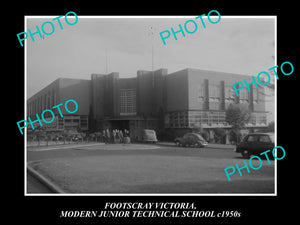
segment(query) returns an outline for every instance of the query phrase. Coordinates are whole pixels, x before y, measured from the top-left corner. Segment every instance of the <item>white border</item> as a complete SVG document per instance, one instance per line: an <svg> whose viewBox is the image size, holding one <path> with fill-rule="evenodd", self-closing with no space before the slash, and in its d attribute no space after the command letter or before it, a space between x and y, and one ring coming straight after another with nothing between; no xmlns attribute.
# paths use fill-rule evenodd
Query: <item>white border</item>
<svg viewBox="0 0 300 225"><path fill-rule="evenodd" d="M95 194L90 193L82 194L74 193L70 194L66 193L62 194L45 194L41 193L39 194L31 193L27 193L27 141L27 127L24 130L24 196L277 196L277 160L274 160L275 164L274 169L275 171L274 178L274 193L267 194L267 193L258 194L252 193L245 194L237 193L232 193L218 194L220 193L212 194L201 194L193 193L189 194L175 193L170 194L164 193L165 194L155 193L112 193L93 193ZM193 18L199 15L192 16L187 16L77 16L82 19L101 18L114 18L118 19L120 18L124 19L129 18L187 18ZM254 18L275 19L274 23L275 29L275 46L274 50L275 60L275 65L277 65L277 15L271 16L220 16L223 18ZM24 94L25 98L24 103L24 119L27 118L27 38L24 42L24 85L25 83ZM274 79L275 89L275 146L277 146L277 81L278 80ZM24 16L24 30L27 31L27 19L38 18L53 18L58 16ZM213 18L218 16L209 16Z"/></svg>

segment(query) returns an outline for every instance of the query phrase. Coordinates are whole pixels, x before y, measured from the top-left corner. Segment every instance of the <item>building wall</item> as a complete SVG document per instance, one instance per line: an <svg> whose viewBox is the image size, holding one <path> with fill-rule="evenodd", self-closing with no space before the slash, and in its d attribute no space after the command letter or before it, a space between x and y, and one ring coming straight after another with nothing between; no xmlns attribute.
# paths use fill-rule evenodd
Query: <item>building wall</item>
<svg viewBox="0 0 300 225"><path fill-rule="evenodd" d="M232 86L233 83L239 82L245 79L250 83L251 81L251 77L242 75L195 69L186 69L168 75L166 80L167 92L167 110L165 114L165 128L179 128L183 129L200 127L205 128L223 128L230 127L225 121L225 112L229 105L233 103L237 103L253 112L250 126L265 125L266 116L265 109L264 95L263 93L264 89L260 87L258 89L254 86L250 86L251 91L249 93L246 87L239 91L239 98L236 94Z"/></svg>
<svg viewBox="0 0 300 225"><path fill-rule="evenodd" d="M167 75L165 80L166 84L165 83L166 89L166 110L167 112L174 111L181 111L188 110L189 108L189 104L188 75L187 70L180 70L182 71L175 72Z"/></svg>
<svg viewBox="0 0 300 225"><path fill-rule="evenodd" d="M59 98L59 85L60 79L57 79L27 100L27 116L34 116L36 113L41 114L45 109L49 109L58 104L59 104L60 99Z"/></svg>
<svg viewBox="0 0 300 225"><path fill-rule="evenodd" d="M148 117L152 117L156 116L159 112L165 105L164 92L165 84L164 80L167 73L167 69L161 69L154 71L145 71L139 70L137 73L137 112L139 116Z"/></svg>
<svg viewBox="0 0 300 225"><path fill-rule="evenodd" d="M233 83L240 81L246 77L246 76L234 74L211 71L208 71L196 69L187 69L188 73L189 89L189 104L191 110L225 110L230 103L238 101L238 99L232 87Z"/></svg>
<svg viewBox="0 0 300 225"><path fill-rule="evenodd" d="M139 70L137 73L137 77L127 78L121 78L120 80L118 73L113 73L104 75L98 74L92 74L91 79L91 88L92 98L91 116L94 130L104 129L114 127L119 123L120 127L128 127L125 123L130 121L131 126L138 127L145 125L145 128L156 123L157 119L160 115L163 117L165 103L164 94L165 86L164 77L167 73L166 68L154 71L145 71Z"/></svg>
<svg viewBox="0 0 300 225"><path fill-rule="evenodd" d="M158 116L163 112L167 111L166 110L166 84L165 79L166 81L166 75L168 74L168 70L166 69L160 69L156 71L154 71L154 90L155 96L153 96L154 98L155 103L155 107L154 109Z"/></svg>
<svg viewBox="0 0 300 225"><path fill-rule="evenodd" d="M91 74L91 101L92 103L91 107L92 119L96 120L100 120L105 117L109 117L107 118L118 116L119 112L119 92L118 88L119 78L119 73L113 73L107 74Z"/></svg>
<svg viewBox="0 0 300 225"><path fill-rule="evenodd" d="M104 87L105 86L104 77L106 75L96 74L92 74L91 77L91 119L95 120L100 120L104 115L104 106L103 108L105 98Z"/></svg>
<svg viewBox="0 0 300 225"><path fill-rule="evenodd" d="M42 122L44 128L49 130L75 129L79 128L83 130L88 130L88 119L90 107L90 101L91 97L90 90L90 85L91 85L89 80L74 79L64 78L59 78L27 100L27 114L31 119L33 121L37 119L36 115L37 113L42 121L41 114L46 109L50 109L55 113L55 118L52 123L48 124ZM72 99L76 101L78 105L78 109L75 113L69 114L65 109L65 102L70 99ZM59 107L63 115L62 119L57 109L52 109L52 107L62 103L63 105ZM69 103L68 106L69 111L74 111L76 106L72 103ZM52 117L51 113L45 113L44 118L49 121L49 120L45 118ZM39 127L39 123L37 122L33 124L35 129ZM28 126L29 130L32 126Z"/></svg>
<svg viewBox="0 0 300 225"><path fill-rule="evenodd" d="M40 114L46 109L50 109L54 106L62 103L64 104L67 100L71 99L75 100L78 104L78 111L72 115L89 115L90 99L90 81L88 80L73 79L65 78L59 78L43 89L28 99L27 103L28 107L27 108L27 112L28 116L36 115L36 113ZM60 108L63 114L68 114L63 105ZM71 111L75 109L74 105L70 103L69 107ZM54 114L58 114L58 110L53 110Z"/></svg>
<svg viewBox="0 0 300 225"><path fill-rule="evenodd" d="M73 116L78 115L89 115L90 108L91 84L90 80L74 79L65 78L61 78L59 84L59 103L63 103L64 104L67 100L72 99L76 101L78 105L78 109L76 112L72 114ZM75 106L72 102L68 104L68 109L71 111L75 110ZM65 107L61 107L61 109L62 113L67 115L68 113L65 109Z"/></svg>
<svg viewBox="0 0 300 225"><path fill-rule="evenodd" d="M203 128L222 127L229 127L225 123L225 111L229 105L235 102L249 108L253 113L252 124L263 124L265 115L265 103L264 88L260 85L258 89L252 84L250 93L245 86L239 93L241 97L237 97L232 87L232 84L246 79L248 83L252 82L252 77L235 74L187 68L170 74L169 75L166 69L161 69L154 71L145 71L139 70L136 77L119 79L119 73L101 74L92 74L90 80L59 78L33 96L28 101L28 116L34 116L36 113L41 114L44 109L50 109L57 104L64 103L70 99L74 99L78 104L78 112L68 115L63 105L61 108L64 118L56 120L57 125L51 124L62 129L65 127L76 127L76 124L84 125L87 121L89 115L89 130L96 130L110 128L122 123L122 127L155 128L158 132L162 132L166 128L182 128L187 129L202 125ZM74 110L74 104L68 104L70 110ZM129 102L132 102L132 107L130 111ZM53 111L58 115L57 109ZM124 107L128 102L128 106ZM126 112L127 109L131 112Z"/></svg>
<svg viewBox="0 0 300 225"><path fill-rule="evenodd" d="M115 72L103 76L104 81L101 78L100 82L104 82L104 90L103 109L103 116L105 117L112 118L118 116L119 112L119 95L118 97L119 92L118 88L119 78L119 73Z"/></svg>

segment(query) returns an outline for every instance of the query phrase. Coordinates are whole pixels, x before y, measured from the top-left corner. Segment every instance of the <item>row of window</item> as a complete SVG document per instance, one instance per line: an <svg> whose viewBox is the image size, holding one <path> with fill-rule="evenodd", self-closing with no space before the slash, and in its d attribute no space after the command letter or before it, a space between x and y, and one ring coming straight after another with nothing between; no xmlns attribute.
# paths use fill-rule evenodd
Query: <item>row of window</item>
<svg viewBox="0 0 300 225"><path fill-rule="evenodd" d="M136 89L120 89L120 115L132 115L136 114ZM221 97L221 82L218 84L209 84L209 97L208 99L210 103L209 108L212 110L219 110ZM224 85L225 93L225 107L227 108L230 104L234 102L236 95L235 91L233 90L232 86L228 86ZM248 103L249 101L250 93L247 89L243 89L239 92L240 98L240 103ZM197 85L198 102L204 102L204 96L205 82ZM259 93L257 89L253 89L253 102L257 104L259 100Z"/></svg>
<svg viewBox="0 0 300 225"><path fill-rule="evenodd" d="M245 138L245 141L250 142L254 142L254 143L258 142L269 143L271 142L271 138L270 140L269 136L265 135L250 135L247 137L247 141Z"/></svg>
<svg viewBox="0 0 300 225"><path fill-rule="evenodd" d="M123 115L135 115L136 113L136 89L121 89L120 92L120 114Z"/></svg>
<svg viewBox="0 0 300 225"><path fill-rule="evenodd" d="M27 112L29 116L34 115L37 113L39 114L43 112L45 109L49 109L56 105L56 93L54 89L53 90L46 93L38 97L34 100L27 104Z"/></svg>
<svg viewBox="0 0 300 225"><path fill-rule="evenodd" d="M177 112L167 113L165 116L165 127L168 128L185 128L200 127L201 125L224 126L228 126L228 125L225 120L225 112L223 111L215 111L217 112L209 111L180 111L182 112ZM266 125L267 123L266 113L252 113L251 118L249 125Z"/></svg>
<svg viewBox="0 0 300 225"><path fill-rule="evenodd" d="M88 128L88 116L64 116L63 118L59 117L55 117L54 121L52 123L48 124L43 124L43 128L46 129L52 130L73 129L78 129L87 130ZM35 123L34 126L36 130L39 126L39 123ZM38 118L34 117L33 117L34 120ZM31 129L30 125L29 127L28 125L29 129ZM47 119L45 120L51 120L49 119L45 118Z"/></svg>
<svg viewBox="0 0 300 225"><path fill-rule="evenodd" d="M120 115L136 115L136 89L121 89L120 92ZM209 103L210 101L209 108L212 110L219 110L220 104L220 97L221 91L220 93L221 84L219 85L210 85L209 88ZM234 102L235 96L236 94L233 89L232 86L225 86L225 108L227 108L230 104ZM248 103L250 93L245 89L240 90L240 103ZM198 85L198 100L203 102L204 100L204 82L202 85ZM258 93L257 89L253 89L254 101L254 103L258 103ZM184 124L188 124L186 123L184 122Z"/></svg>
<svg viewBox="0 0 300 225"><path fill-rule="evenodd" d="M209 102L220 102L221 96L221 83L219 84L209 84L208 89ZM232 86L228 86L226 85L224 86L225 90L225 102L233 102L236 96L236 94ZM197 90L198 100L199 102L204 101L205 91L205 82L202 83L197 85ZM240 101L249 102L250 92L245 88L239 91L239 95ZM259 98L259 94L258 89L255 88L251 91L253 91L253 101L258 104Z"/></svg>

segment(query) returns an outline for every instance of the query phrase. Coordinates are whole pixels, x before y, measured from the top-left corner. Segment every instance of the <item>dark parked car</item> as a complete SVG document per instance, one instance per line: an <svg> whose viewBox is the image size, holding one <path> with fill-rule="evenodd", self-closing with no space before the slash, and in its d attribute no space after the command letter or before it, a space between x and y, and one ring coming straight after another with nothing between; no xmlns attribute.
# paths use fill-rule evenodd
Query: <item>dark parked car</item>
<svg viewBox="0 0 300 225"><path fill-rule="evenodd" d="M157 143L157 138L155 130L147 129L142 129L137 132L136 141L140 142L149 143Z"/></svg>
<svg viewBox="0 0 300 225"><path fill-rule="evenodd" d="M246 135L242 141L242 142L237 145L235 149L236 153L241 153L244 158L248 158L252 155L258 155L263 152L267 150L272 150L274 147L274 134L272 133L251 133L247 135Z"/></svg>
<svg viewBox="0 0 300 225"><path fill-rule="evenodd" d="M194 133L186 133L183 137L179 138L176 138L174 141L177 146L187 146L202 147L206 146L208 144L200 134Z"/></svg>

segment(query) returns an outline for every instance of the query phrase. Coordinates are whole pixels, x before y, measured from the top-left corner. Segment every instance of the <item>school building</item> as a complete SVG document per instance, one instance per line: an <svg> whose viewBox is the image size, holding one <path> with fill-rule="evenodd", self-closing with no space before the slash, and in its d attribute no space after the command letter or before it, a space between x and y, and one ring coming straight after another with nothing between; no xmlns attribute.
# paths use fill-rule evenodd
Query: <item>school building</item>
<svg viewBox="0 0 300 225"><path fill-rule="evenodd" d="M90 80L62 78L56 80L27 100L27 116L34 117L36 113L40 114L44 109L50 109L55 105L63 103L69 99L74 99L78 104L78 111L72 115L63 111L64 118L57 118L47 129L52 130L75 129L88 132L100 131L104 129L128 129L132 138L138 130L147 128L156 130L159 138L166 138L180 135L185 132L197 129L207 132L211 140L217 128L228 130L229 126L225 121L225 112L228 106L234 102L243 105L252 111L251 121L246 125L247 129L255 129L267 126L267 113L265 107L265 96L263 87L256 88L251 85L251 92L244 88L239 92L239 98L233 91L232 84L245 79L250 82L252 81L250 76L188 68L169 74L166 68L153 71L138 70L136 77L128 78L120 78L117 72L106 74L92 74Z"/></svg>

